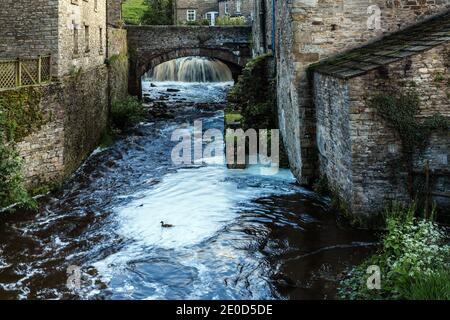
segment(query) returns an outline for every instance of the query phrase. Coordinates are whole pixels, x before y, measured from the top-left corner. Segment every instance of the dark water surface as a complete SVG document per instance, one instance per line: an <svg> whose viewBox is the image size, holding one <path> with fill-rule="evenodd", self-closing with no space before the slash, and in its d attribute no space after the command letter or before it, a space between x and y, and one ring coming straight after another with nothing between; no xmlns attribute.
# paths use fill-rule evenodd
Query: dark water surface
<svg viewBox="0 0 450 320"><path fill-rule="evenodd" d="M230 84L160 84L152 89L147 82L144 93L165 98L173 110L174 118L141 124L106 150L96 150L62 190L44 197L39 213L20 212L0 214L0 299L44 299L271 299L288 298L297 299L334 298L336 291L336 279L347 267L359 262L373 250L375 238L369 233L344 227L337 222L335 214L328 210L325 200L298 186L289 170L282 170L275 176L262 175L259 167L253 166L244 171L232 171L219 164L206 164L180 167L173 165L170 155L175 142L170 139L174 129L181 125L190 130L194 120L203 119L203 130L210 128L223 129L223 109L215 104L208 108L195 104L205 102L223 103ZM81 268L80 288L69 289L66 285L68 266ZM170 229L161 229L160 220L176 226ZM168 96L166 87L177 88L181 91Z"/></svg>

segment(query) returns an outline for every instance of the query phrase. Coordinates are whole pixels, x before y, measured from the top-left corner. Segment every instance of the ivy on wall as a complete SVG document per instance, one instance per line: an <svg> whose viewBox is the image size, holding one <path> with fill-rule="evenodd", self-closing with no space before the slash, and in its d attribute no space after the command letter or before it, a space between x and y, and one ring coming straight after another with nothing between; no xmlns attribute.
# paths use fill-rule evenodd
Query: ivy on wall
<svg viewBox="0 0 450 320"><path fill-rule="evenodd" d="M407 157L411 157L413 152L417 149L421 149L425 147L431 132L435 130L448 130L450 127L450 120L438 113L426 119L422 122L418 120L417 116L419 112L420 101L419 96L416 91L404 92L395 92L380 94L373 97L370 101L370 105L374 108L378 110L380 115L390 123L396 130L401 137L404 153Z"/></svg>
<svg viewBox="0 0 450 320"><path fill-rule="evenodd" d="M417 196L418 188L415 184L413 169L413 155L416 150L421 150L426 147L431 133L437 130L448 130L450 127L450 119L438 113L421 121L417 117L419 111L420 103L419 94L414 91L407 92L390 92L377 95L370 100L370 106L376 109L381 116L398 132L402 143L403 151L403 156L407 169L408 178L407 185L411 197Z"/></svg>
<svg viewBox="0 0 450 320"><path fill-rule="evenodd" d="M23 207L32 208L36 208L36 203L29 195L24 185L24 180L22 174L22 161L16 149L16 143L22 140L27 136L39 130L46 122L45 116L41 110L40 103L42 94L39 88L21 88L23 89L11 90L0 93L0 209L15 203L20 203Z"/></svg>

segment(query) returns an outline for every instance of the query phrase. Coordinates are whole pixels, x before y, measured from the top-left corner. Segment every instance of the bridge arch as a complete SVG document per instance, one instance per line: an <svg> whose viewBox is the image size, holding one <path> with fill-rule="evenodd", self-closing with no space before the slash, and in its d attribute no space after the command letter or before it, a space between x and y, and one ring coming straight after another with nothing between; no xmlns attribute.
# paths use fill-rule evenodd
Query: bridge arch
<svg viewBox="0 0 450 320"><path fill-rule="evenodd" d="M230 27L154 26L131 26L127 27L128 35L128 44L130 59L130 68L129 91L131 95L141 96L141 78L147 71L164 62L183 57L192 56L198 56L214 58L219 60L226 64L230 69L235 79L239 75L242 69L251 57L250 43L251 31L251 27Z"/></svg>

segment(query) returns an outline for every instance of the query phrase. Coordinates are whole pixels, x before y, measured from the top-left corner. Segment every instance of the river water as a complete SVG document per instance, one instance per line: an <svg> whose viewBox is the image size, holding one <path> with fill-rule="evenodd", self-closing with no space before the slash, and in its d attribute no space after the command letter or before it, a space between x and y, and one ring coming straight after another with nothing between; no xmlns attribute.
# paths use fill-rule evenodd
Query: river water
<svg viewBox="0 0 450 320"><path fill-rule="evenodd" d="M194 120L203 120L203 131L212 128L223 129L223 104L231 83L156 83L152 86L147 82L143 85L146 97L165 100L174 117L164 120L150 120L137 126L106 149L96 150L60 191L44 196L38 213L22 211L0 214L0 299L290 299L322 299L335 297L337 280L348 267L361 261L374 250L375 238L368 232L349 228L337 220L335 214L328 209L327 200L297 185L290 171L285 169L272 176L262 175L259 166L254 166L242 171L228 170L223 164L173 165L170 155L175 142L171 141L172 131L181 126L190 130ZM173 228L161 228L160 221L173 224ZM67 285L67 280L79 275L80 279ZM168 88L181 91L167 93Z"/></svg>

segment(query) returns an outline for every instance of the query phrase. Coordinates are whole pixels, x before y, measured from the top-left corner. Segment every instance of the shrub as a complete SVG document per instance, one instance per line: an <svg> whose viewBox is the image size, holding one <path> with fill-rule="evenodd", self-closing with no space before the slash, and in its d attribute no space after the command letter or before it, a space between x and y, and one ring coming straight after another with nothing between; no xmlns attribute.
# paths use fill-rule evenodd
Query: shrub
<svg viewBox="0 0 450 320"><path fill-rule="evenodd" d="M31 88L15 90L3 93L0 98L0 209L16 203L23 207L31 209L35 209L37 205L36 201L30 196L25 187L22 172L22 160L15 149L15 143L22 140L25 137L40 129L43 124L47 121L40 109L40 92Z"/></svg>
<svg viewBox="0 0 450 320"><path fill-rule="evenodd" d="M144 110L141 102L135 97L128 97L127 100L114 102L111 109L111 117L112 125L116 128L122 130L126 128L134 125L145 119L144 114Z"/></svg>
<svg viewBox="0 0 450 320"><path fill-rule="evenodd" d="M276 103L276 94L275 83L268 73L267 59L271 56L267 55L261 55L250 61L243 70L241 75L238 81L229 93L228 98L231 103L234 104L234 108L241 112L243 119L243 125L245 129L249 128L260 129L270 129L277 128Z"/></svg>
<svg viewBox="0 0 450 320"><path fill-rule="evenodd" d="M29 195L24 186L23 177L21 173L22 165L21 160L17 153L13 148L2 143L0 143L0 208L6 207L12 204L17 203L24 207L32 209L36 207L36 203Z"/></svg>
<svg viewBox="0 0 450 320"><path fill-rule="evenodd" d="M189 21L185 22L185 25L192 26L209 26L209 21L205 19L201 19L203 20Z"/></svg>
<svg viewBox="0 0 450 320"><path fill-rule="evenodd" d="M235 17L226 16L222 17L218 17L216 20L216 25L221 26L225 26L229 25L238 26L246 25L246 21L244 17Z"/></svg>
<svg viewBox="0 0 450 320"><path fill-rule="evenodd" d="M380 251L350 272L349 276L341 282L342 287L340 291L341 298L362 299L384 298L389 299L406 299L421 295L435 295L435 298L446 298L440 295L445 287L448 287L449 283L437 285L436 279L448 280L448 277L441 276L442 270L446 270L450 265L450 251L445 232L432 221L423 219L418 219L414 217L416 206L404 207L398 204L393 206L385 212L386 226L386 233L383 238ZM366 268L371 265L376 265L380 267L381 273L381 290L369 290L366 286Z"/></svg>

